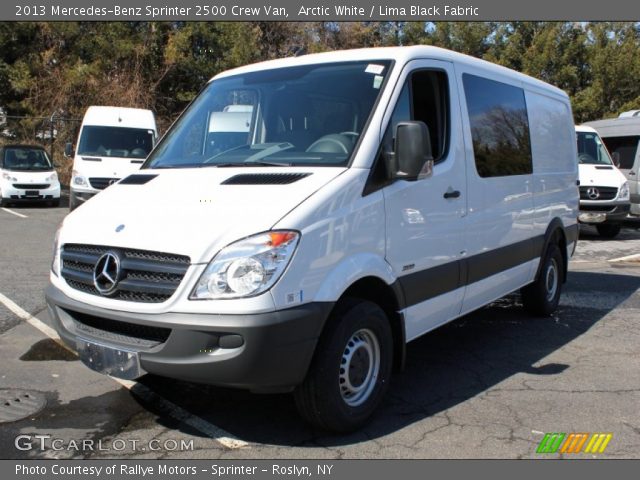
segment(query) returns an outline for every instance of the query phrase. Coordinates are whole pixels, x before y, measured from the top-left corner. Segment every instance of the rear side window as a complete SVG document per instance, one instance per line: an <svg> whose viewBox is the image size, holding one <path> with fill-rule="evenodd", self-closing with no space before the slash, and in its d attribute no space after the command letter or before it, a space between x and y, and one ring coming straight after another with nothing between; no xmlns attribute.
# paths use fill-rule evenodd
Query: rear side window
<svg viewBox="0 0 640 480"><path fill-rule="evenodd" d="M633 167L639 140L640 140L640 136L628 136L624 137L614 137L602 138L610 153L619 153L620 169L632 169Z"/></svg>
<svg viewBox="0 0 640 480"><path fill-rule="evenodd" d="M524 92L521 88L469 74L463 74L463 81L472 137L476 169L481 177L496 177L529 174L533 172L529 125Z"/></svg>

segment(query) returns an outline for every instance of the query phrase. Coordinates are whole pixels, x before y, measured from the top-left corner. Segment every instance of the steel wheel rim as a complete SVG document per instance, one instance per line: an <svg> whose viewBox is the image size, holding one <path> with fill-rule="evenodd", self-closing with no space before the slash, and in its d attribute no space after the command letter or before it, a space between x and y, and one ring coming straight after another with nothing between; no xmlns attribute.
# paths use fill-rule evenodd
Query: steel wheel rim
<svg viewBox="0 0 640 480"><path fill-rule="evenodd" d="M545 276L545 286L547 294L545 299L548 301L552 301L556 294L558 287L558 268L556 260L553 257L546 271Z"/></svg>
<svg viewBox="0 0 640 480"><path fill-rule="evenodd" d="M342 354L339 370L339 387L341 396L344 402L351 407L357 407L367 401L376 385L380 370L380 345L376 335L370 329L360 329L353 334L347 342Z"/></svg>

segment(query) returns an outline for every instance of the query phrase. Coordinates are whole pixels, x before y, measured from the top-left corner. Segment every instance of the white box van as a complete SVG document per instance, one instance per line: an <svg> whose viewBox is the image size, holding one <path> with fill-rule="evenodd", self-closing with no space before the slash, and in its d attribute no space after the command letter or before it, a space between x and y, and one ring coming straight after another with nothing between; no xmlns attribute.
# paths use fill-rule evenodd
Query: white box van
<svg viewBox="0 0 640 480"><path fill-rule="evenodd" d="M90 106L86 112L79 133L75 154L70 143L66 145L65 156L74 156L72 176L70 187L70 210L74 210L79 205L122 178L138 170L153 147L157 136L157 129L153 111L142 109L105 106Z"/></svg>
<svg viewBox="0 0 640 480"><path fill-rule="evenodd" d="M555 310L578 234L578 177L575 133L569 99L562 90L505 68L439 48L419 46L334 52L260 63L217 74L163 138L137 174L129 176L66 218L58 234L47 299L52 320L61 336L93 370L134 379L147 372L187 380L267 392L293 391L302 416L318 426L339 431L357 428L372 414L387 389L393 367L402 367L407 342L521 287L525 307L543 316ZM214 129L221 112L234 112L251 114L248 128Z"/></svg>
<svg viewBox="0 0 640 480"><path fill-rule="evenodd" d="M630 200L629 186L624 175L615 167L609 153L600 138L596 130L587 126L576 126L577 145L579 168L580 192L580 210L579 219L580 223L595 225L600 235L607 238L614 238L620 232L622 223L628 215L630 208L629 198Z"/></svg>
<svg viewBox="0 0 640 480"><path fill-rule="evenodd" d="M630 193L630 214L634 216L640 215L640 151L638 147L640 140L640 117L634 115L610 119L587 122L585 124L597 130L618 167L628 180Z"/></svg>

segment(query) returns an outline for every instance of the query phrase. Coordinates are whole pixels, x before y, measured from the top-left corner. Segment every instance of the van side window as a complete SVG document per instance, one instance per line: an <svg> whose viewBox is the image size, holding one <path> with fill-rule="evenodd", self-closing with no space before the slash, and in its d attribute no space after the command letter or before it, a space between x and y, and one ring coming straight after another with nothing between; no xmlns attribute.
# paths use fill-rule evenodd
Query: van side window
<svg viewBox="0 0 640 480"><path fill-rule="evenodd" d="M396 127L399 122L411 120L424 122L428 126L432 144L433 156L436 163L444 159L447 152L449 137L449 111L448 80L445 72L436 70L420 70L412 73L406 82L396 104L390 123L385 134L385 148L392 150Z"/></svg>
<svg viewBox="0 0 640 480"><path fill-rule="evenodd" d="M529 125L524 92L521 88L469 74L463 74L463 81L472 137L476 168L481 177L495 177L533 173Z"/></svg>
<svg viewBox="0 0 640 480"><path fill-rule="evenodd" d="M640 138L637 136L629 136L627 137L612 137L602 138L610 153L618 153L620 160L620 169L632 169L633 167Z"/></svg>

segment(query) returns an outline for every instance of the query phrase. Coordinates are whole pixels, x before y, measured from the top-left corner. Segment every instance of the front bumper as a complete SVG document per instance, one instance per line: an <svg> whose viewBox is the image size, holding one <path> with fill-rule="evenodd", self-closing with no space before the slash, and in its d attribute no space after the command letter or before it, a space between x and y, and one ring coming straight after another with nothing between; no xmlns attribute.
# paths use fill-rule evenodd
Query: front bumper
<svg viewBox="0 0 640 480"><path fill-rule="evenodd" d="M60 197L60 185L53 185L46 189L28 190L30 189L20 189L16 188L11 184L3 184L2 189L2 195L4 199L12 200L12 202L43 201L59 199Z"/></svg>
<svg viewBox="0 0 640 480"><path fill-rule="evenodd" d="M82 204L100 192L98 191L78 191L71 188L70 191L71 201L78 205Z"/></svg>
<svg viewBox="0 0 640 480"><path fill-rule="evenodd" d="M319 335L332 308L332 303L310 303L284 310L266 313L233 315L176 313L146 314L123 312L96 307L71 299L51 284L45 292L49 313L55 328L65 343L76 350L80 338L116 348L138 352L141 370L159 375L188 381L267 392L289 390L302 382L312 358Z"/></svg>
<svg viewBox="0 0 640 480"><path fill-rule="evenodd" d="M590 224L615 223L619 223L625 220L629 214L630 210L630 204L628 203L611 204L607 205L595 204L580 204L579 219L581 223ZM592 219L588 219L589 215Z"/></svg>

